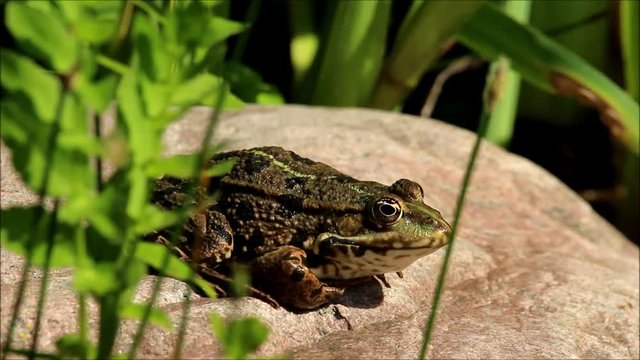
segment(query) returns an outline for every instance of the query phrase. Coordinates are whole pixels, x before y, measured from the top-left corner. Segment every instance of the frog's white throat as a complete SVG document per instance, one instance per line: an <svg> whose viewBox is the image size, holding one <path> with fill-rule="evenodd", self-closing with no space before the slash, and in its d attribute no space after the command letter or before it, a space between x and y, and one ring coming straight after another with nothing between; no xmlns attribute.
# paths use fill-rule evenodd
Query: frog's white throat
<svg viewBox="0 0 640 360"><path fill-rule="evenodd" d="M326 257L328 262L319 266L310 269L319 279L351 279L401 271L420 258L434 252L438 248L421 248L387 249L383 250L377 249L358 249L357 246L345 246L336 251L336 253Z"/></svg>

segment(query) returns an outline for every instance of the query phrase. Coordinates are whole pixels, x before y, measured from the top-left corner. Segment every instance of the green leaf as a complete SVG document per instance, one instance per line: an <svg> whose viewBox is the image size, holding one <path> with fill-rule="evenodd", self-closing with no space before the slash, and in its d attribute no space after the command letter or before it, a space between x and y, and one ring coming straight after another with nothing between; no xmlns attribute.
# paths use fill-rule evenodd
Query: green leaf
<svg viewBox="0 0 640 360"><path fill-rule="evenodd" d="M133 303L127 303L122 306L120 310L120 314L122 317L140 320L142 320L144 313L150 305L145 304ZM172 322L166 312L160 309L151 307L150 312L149 321L153 324L163 328L167 330L171 330L172 326Z"/></svg>
<svg viewBox="0 0 640 360"><path fill-rule="evenodd" d="M158 178L164 176L187 178L193 176L199 158L199 154L195 153L194 154L180 155L176 155L166 158L155 159L153 162L146 167L146 175L152 178Z"/></svg>
<svg viewBox="0 0 640 360"><path fill-rule="evenodd" d="M583 103L598 109L606 125L608 125L613 135L618 137L637 155L640 151L640 107L629 95L612 81L574 53L563 47L536 29L519 23L504 14L493 5L487 4L479 9L458 35L460 41L484 56L494 59L501 55L508 57L514 69L518 71L524 79L543 89L557 94L578 96Z"/></svg>
<svg viewBox="0 0 640 360"><path fill-rule="evenodd" d="M84 78L79 79L74 89L82 98L84 102L95 109L96 112L100 113L104 112L114 99L117 85L117 76L110 74L102 78L94 81Z"/></svg>
<svg viewBox="0 0 640 360"><path fill-rule="evenodd" d="M122 195L126 193L126 188L118 183L121 176L114 176L104 187L103 191L98 194L87 194L84 196L73 197L61 205L60 214L60 218L69 223L78 223L86 220L103 238L101 241L107 241L112 244L118 245L123 242L124 230L127 225L127 218L125 210L126 197Z"/></svg>
<svg viewBox="0 0 640 360"><path fill-rule="evenodd" d="M247 27L245 24L227 19L222 17L214 16L209 18L207 25L206 33L200 43L202 45L211 46L219 43L225 40L229 37L243 32Z"/></svg>
<svg viewBox="0 0 640 360"><path fill-rule="evenodd" d="M235 164L235 160L231 159L229 159L216 164L210 167L208 171L207 170L207 175L211 177L219 177L224 175L228 173L232 169Z"/></svg>
<svg viewBox="0 0 640 360"><path fill-rule="evenodd" d="M86 293L98 296L103 296L118 291L122 286L120 278L116 271L115 264L108 262L101 262L88 266L76 267L74 276L73 285L76 291L80 293Z"/></svg>
<svg viewBox="0 0 640 360"><path fill-rule="evenodd" d="M184 281L191 282L198 286L205 294L211 298L216 298L216 293L209 283L193 272L193 270L185 263L174 256L166 247L159 244L144 242L140 242L136 248L135 257L141 261L157 270L163 275ZM167 259L166 266L162 263Z"/></svg>
<svg viewBox="0 0 640 360"><path fill-rule="evenodd" d="M242 32L246 27L244 24L221 17L216 16L212 16L210 11L197 1L192 1L188 6L180 8L168 15L167 22L167 36L178 44L190 48L194 48L199 46L208 47L215 46L231 36Z"/></svg>
<svg viewBox="0 0 640 360"><path fill-rule="evenodd" d="M91 294L98 297L103 297L112 294L119 294L137 284L142 277L147 274L146 267L143 263L136 261L129 262L125 271L119 271L118 266L112 258L105 261L99 261L89 266L76 266L75 274L73 284L77 292Z"/></svg>
<svg viewBox="0 0 640 360"><path fill-rule="evenodd" d="M138 86L138 80L134 71L129 71L122 79L117 90L117 100L119 104L119 118L122 119L126 128L126 133L134 164L143 164L156 157L160 150L161 145L159 132L155 130L146 116L144 111L140 92Z"/></svg>
<svg viewBox="0 0 640 360"><path fill-rule="evenodd" d="M321 105L344 106L362 106L367 105L372 91L383 63L387 33L391 10L391 1L334 1L335 11L328 28L328 35L319 55L317 73L308 79L311 86L312 102Z"/></svg>
<svg viewBox="0 0 640 360"><path fill-rule="evenodd" d="M56 348L58 349L58 353L61 358L68 358L91 359L96 357L97 353L95 346L88 341L83 339L77 334L65 334L56 341Z"/></svg>
<svg viewBox="0 0 640 360"><path fill-rule="evenodd" d="M1 210L0 237L2 247L25 257L35 266L44 266L47 245L52 217L50 213L36 206L30 207L18 207ZM73 229L67 224L60 222L56 225L56 234L53 234L52 251L50 261L50 267L61 267L73 265L75 261L75 255L73 239L74 235ZM42 212L38 222L34 224L38 212Z"/></svg>
<svg viewBox="0 0 640 360"><path fill-rule="evenodd" d="M71 24L74 33L79 39L92 44L101 44L106 42L112 38L116 33L119 17L123 2L115 1L69 1L64 0L56 2L59 8L60 8L65 17Z"/></svg>
<svg viewBox="0 0 640 360"><path fill-rule="evenodd" d="M2 83L2 87L12 93L18 93L26 100L22 106L27 106L34 109L37 120L52 124L55 116L55 104L57 104L61 95L61 84L57 78L40 67L34 61L16 53L8 49L2 49L2 56L0 56L0 78ZM16 4L13 2L7 6Z"/></svg>
<svg viewBox="0 0 640 360"><path fill-rule="evenodd" d="M636 1L619 1L620 31L620 38L622 53L624 61L624 67L625 85L628 93L638 102L640 95L640 9L640 2Z"/></svg>
<svg viewBox="0 0 640 360"><path fill-rule="evenodd" d="M157 178L164 176L183 178L190 178L194 176L195 170L199 167L200 155L199 153L175 155L170 157L157 159L146 167L146 173L148 177ZM225 174L233 168L234 160L227 160L213 166L206 170L206 174L210 176L220 176ZM214 146L204 157L206 159L211 157L220 149Z"/></svg>
<svg viewBox="0 0 640 360"><path fill-rule="evenodd" d="M146 234L156 230L167 228L178 223L183 218L177 211L168 211L151 204L146 204L143 209L141 214L134 226L134 233L141 235Z"/></svg>
<svg viewBox="0 0 640 360"><path fill-rule="evenodd" d="M141 93L145 106L145 111L149 118L157 118L163 113L169 104L172 86L168 84L160 82L154 82L144 77L140 77L140 84Z"/></svg>
<svg viewBox="0 0 640 360"><path fill-rule="evenodd" d="M6 23L8 28L17 41L19 47L35 57L45 62L58 72L63 74L69 72L76 62L78 49L78 45L75 39L66 28L60 16L52 11L48 12L40 9L31 7L27 4L13 1L6 4Z"/></svg>
<svg viewBox="0 0 640 360"><path fill-rule="evenodd" d="M229 82L232 91L239 96L242 100L253 103L268 104L283 104L284 100L282 96L274 86L264 83L263 79L258 73L246 66L237 62L230 61L224 64L224 71L225 77Z"/></svg>
<svg viewBox="0 0 640 360"><path fill-rule="evenodd" d="M31 188L39 192L44 183L45 169L49 169L47 181L47 194L59 196L80 196L93 189L95 179L84 147L78 145L85 145L90 147L97 144L91 141L80 144L72 139L87 137L86 120L83 105L71 94L66 94L63 99L62 108L58 139L63 138L64 142L57 142L57 146L51 150L51 133L57 129L52 125L40 122L34 119L34 114L20 102L24 99L17 96L9 96L0 102L0 114L3 120L0 124L3 139L13 152L13 163L16 169Z"/></svg>
<svg viewBox="0 0 640 360"><path fill-rule="evenodd" d="M415 1L409 13L403 21L391 51L387 59L372 97L372 105L377 108L386 109L392 109L401 103L410 92L415 88L425 72L434 61L441 55L444 44L468 21L484 2L480 0L458 0L454 6L445 1Z"/></svg>
<svg viewBox="0 0 640 360"><path fill-rule="evenodd" d="M251 353L258 349L259 346L265 342L269 334L269 328L258 319L253 317L234 319L230 321L226 321L213 312L210 317L210 321L215 335L222 344L225 355L232 359L244 359Z"/></svg>
<svg viewBox="0 0 640 360"><path fill-rule="evenodd" d="M173 48L166 43L162 37L159 29L156 25L152 24L151 20L145 16L139 15L135 17L132 31L134 35L135 50L139 60L139 69L151 82L162 82L167 80L171 69L171 59L167 52Z"/></svg>
<svg viewBox="0 0 640 360"><path fill-rule="evenodd" d="M221 78L209 73L202 73L180 84L176 91L172 94L171 103L175 105L184 106L190 106L200 103L211 94L217 94L223 87Z"/></svg>

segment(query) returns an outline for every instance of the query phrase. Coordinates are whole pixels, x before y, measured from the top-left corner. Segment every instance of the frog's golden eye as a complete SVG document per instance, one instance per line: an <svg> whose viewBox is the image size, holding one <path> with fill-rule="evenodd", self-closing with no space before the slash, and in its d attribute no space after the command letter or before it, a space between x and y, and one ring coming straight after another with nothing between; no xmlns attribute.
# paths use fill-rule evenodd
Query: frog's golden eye
<svg viewBox="0 0 640 360"><path fill-rule="evenodd" d="M391 225L397 222L403 215L403 211L401 206L398 200L389 197L385 197L378 200L374 203L371 209L371 212L373 220L380 225Z"/></svg>

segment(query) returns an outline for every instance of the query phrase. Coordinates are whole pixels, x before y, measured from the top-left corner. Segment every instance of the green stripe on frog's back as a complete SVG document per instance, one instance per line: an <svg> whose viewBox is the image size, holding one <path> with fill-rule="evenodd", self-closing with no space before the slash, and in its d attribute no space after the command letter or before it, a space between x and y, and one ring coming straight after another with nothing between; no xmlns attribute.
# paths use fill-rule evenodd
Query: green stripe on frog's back
<svg viewBox="0 0 640 360"><path fill-rule="evenodd" d="M318 179L319 177L315 175L311 174L307 174L299 172L293 169L288 165L284 163L279 160L273 155L258 149L251 149L250 152L256 155L264 157L270 160L272 164L280 168L285 172L293 176L303 178L314 179ZM372 196L373 194L365 190L360 188L352 183L344 183L349 189L359 194L368 196ZM321 178L328 179L337 179L337 176L333 175L328 175Z"/></svg>
<svg viewBox="0 0 640 360"><path fill-rule="evenodd" d="M286 164L280 161L274 156L270 154L257 149L251 149L250 152L257 155L264 157L268 159L276 166L280 168L285 172L296 177L316 179L318 177L312 174L307 174L301 173L296 171Z"/></svg>

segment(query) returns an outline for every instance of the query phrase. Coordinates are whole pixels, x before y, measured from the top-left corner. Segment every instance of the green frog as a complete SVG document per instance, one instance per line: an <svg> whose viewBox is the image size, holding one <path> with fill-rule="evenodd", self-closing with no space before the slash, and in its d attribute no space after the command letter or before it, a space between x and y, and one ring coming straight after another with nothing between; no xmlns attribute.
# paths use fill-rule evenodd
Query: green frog
<svg viewBox="0 0 640 360"><path fill-rule="evenodd" d="M261 147L217 154L208 162L212 166L231 159L234 163L232 169L223 176L207 178L199 185L196 198L189 198L185 193L189 180L165 177L155 181L153 201L166 208L173 209L188 201L201 208L186 221L177 247L194 262L215 269L231 262L248 264L254 286L275 298L279 303L302 309L313 309L334 301L342 296L350 281L401 271L413 262L447 244L451 228L438 211L424 203L424 193L421 185L406 179L399 179L390 186L371 181L361 181L346 175L323 163L311 160L279 147ZM203 206L204 200L215 192L215 200Z"/></svg>

